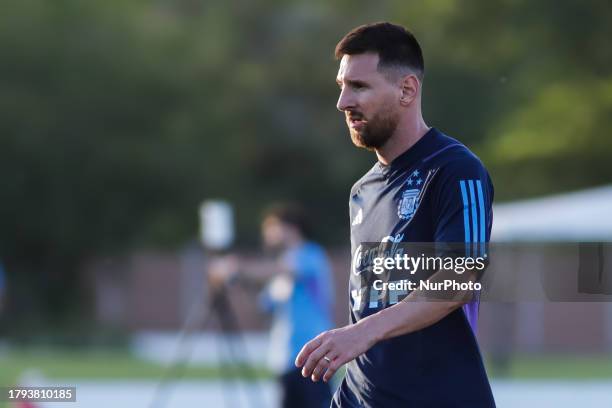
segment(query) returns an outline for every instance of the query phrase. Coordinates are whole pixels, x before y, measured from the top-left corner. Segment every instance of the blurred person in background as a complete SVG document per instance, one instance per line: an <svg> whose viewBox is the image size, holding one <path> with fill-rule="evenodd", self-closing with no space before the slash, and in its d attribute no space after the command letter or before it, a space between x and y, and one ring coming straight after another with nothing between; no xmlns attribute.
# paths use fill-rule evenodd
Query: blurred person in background
<svg viewBox="0 0 612 408"><path fill-rule="evenodd" d="M209 271L213 284L218 285L232 279L265 281L265 286L260 296L260 305L267 312L272 313L273 319L270 337L269 360L271 366L277 375L281 389L281 407L286 408L329 408L332 394L328 384L321 382L315 383L301 375L301 370L295 367L294 362L303 344L319 333L332 328L333 290L330 263L323 248L310 239L309 226L305 212L300 206L286 203L273 206L265 213L261 226L262 239L266 250L274 256L274 261L266 265L268 270L263 274L252 274L248 264L241 262L234 256L225 257L211 263Z"/></svg>

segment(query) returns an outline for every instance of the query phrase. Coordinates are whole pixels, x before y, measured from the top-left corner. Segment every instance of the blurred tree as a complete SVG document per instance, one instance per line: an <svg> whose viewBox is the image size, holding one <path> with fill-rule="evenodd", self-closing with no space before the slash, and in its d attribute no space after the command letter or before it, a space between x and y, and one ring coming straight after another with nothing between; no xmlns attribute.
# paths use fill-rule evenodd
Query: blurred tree
<svg viewBox="0 0 612 408"><path fill-rule="evenodd" d="M346 202L351 184L374 163L372 154L352 148L341 114L335 110L337 94L333 48L343 34L358 24L386 19L410 26L423 44L426 59L425 116L429 123L461 139L479 153L493 173L497 198L508 199L611 182L612 169L605 164L611 148L608 136L612 105L612 50L606 44L611 35L612 3L599 0L568 2L514 0L465 2L442 0L424 2L292 0L227 1L160 0L156 2L105 0L76 1L20 0L6 3L0 16L0 169L6 180L0 192L0 253L14 282L13 310L31 316L44 310L47 322L86 316L87 308L75 310L73 305L88 303L79 273L82 262L93 255L122 253L141 246L175 247L196 236L196 208L204 198L223 197L236 204L240 243L256 243L260 210L273 200L298 199L312 210L319 238L330 244L346 244L348 229Z"/></svg>

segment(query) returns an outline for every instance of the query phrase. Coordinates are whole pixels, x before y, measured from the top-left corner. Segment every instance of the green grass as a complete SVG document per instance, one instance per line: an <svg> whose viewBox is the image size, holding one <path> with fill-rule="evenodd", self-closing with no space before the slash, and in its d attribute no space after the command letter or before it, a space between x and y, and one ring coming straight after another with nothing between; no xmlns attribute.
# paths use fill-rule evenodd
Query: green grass
<svg viewBox="0 0 612 408"><path fill-rule="evenodd" d="M92 352L57 350L24 350L22 351L12 351L0 356L0 386L7 386L15 383L22 374L28 370L35 370L45 377L52 379L106 379L110 380L133 379L160 379L167 369L163 365L144 361L131 356L128 352L118 351ZM225 371L215 366L186 366L181 371L182 378L193 379L210 379L223 377ZM243 366L232 367L232 374L247 378L254 376L260 378L271 375L264 368L256 368L251 370Z"/></svg>
<svg viewBox="0 0 612 408"><path fill-rule="evenodd" d="M45 377L52 379L98 379L102 380L141 379L159 379L166 371L164 365L143 361L132 356L126 351L98 351L94 352L59 350L12 350L0 356L0 386L8 386L15 383L22 374L28 370L36 370ZM552 355L523 355L514 357L505 376L510 378L533 379L585 379L612 378L612 355L580 356ZM224 371L215 366L187 366L182 372L182 377L188 379L214 379L224 377ZM252 371L243 366L234 368L236 374L246 378L252 374L259 378L270 377L270 373L263 368L256 368ZM488 367L489 373L495 378L497 374L493 367Z"/></svg>
<svg viewBox="0 0 612 408"><path fill-rule="evenodd" d="M0 386L14 385L22 374L28 370L36 370L43 376L52 380L72 379L93 380L121 380L140 379L159 380L166 371L165 366L140 360L132 356L126 351L99 351L95 352L60 350L23 349L25 350L12 350L0 355ZM612 355L580 356L556 355L522 355L514 357L504 378L525 379L552 379L571 380L612 379ZM224 370L213 366L190 366L183 369L182 378L189 379L218 379L224 377ZM263 368L256 368L253 374L259 378L271 378L271 374ZM234 372L244 378L249 378L251 371L243 367L236 367ZM497 377L493 367L487 367L493 378ZM0 402L0 408L7 408L6 404Z"/></svg>
<svg viewBox="0 0 612 408"><path fill-rule="evenodd" d="M524 355L513 358L505 377L509 378L526 379L570 379L577 380L600 379L612 379L612 355L607 355L531 355ZM488 371L495 379L496 373L493 367L488 367Z"/></svg>

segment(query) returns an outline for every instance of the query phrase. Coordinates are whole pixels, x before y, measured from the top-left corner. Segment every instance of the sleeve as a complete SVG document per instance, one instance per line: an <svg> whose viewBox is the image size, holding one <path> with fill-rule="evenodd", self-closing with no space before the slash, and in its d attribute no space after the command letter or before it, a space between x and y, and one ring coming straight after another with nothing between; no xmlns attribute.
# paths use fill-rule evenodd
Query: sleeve
<svg viewBox="0 0 612 408"><path fill-rule="evenodd" d="M283 266L289 271L296 280L307 279L311 278L315 276L319 267L318 263L319 259L311 248L307 249L303 248L300 250L287 251L282 258Z"/></svg>
<svg viewBox="0 0 612 408"><path fill-rule="evenodd" d="M300 251L294 252L285 259L286 265L291 271L296 283L303 284L309 296L316 302L327 308L333 301L333 285L331 279L331 267L325 251L317 245L310 243Z"/></svg>
<svg viewBox="0 0 612 408"><path fill-rule="evenodd" d="M436 196L434 215L434 242L439 243L445 243L460 246L462 242L467 256L478 257L486 257L487 244L490 238L493 214L492 215L493 186L487 171L479 160L474 156L468 156L451 161L440 168L436 185Z"/></svg>

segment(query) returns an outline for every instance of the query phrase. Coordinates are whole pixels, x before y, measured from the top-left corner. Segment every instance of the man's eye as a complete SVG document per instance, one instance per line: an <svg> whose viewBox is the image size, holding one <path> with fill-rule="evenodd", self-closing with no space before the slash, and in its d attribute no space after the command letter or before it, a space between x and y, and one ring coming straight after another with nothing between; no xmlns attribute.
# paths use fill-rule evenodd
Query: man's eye
<svg viewBox="0 0 612 408"><path fill-rule="evenodd" d="M365 85L361 84L353 84L352 87L354 90L362 90L366 88Z"/></svg>

